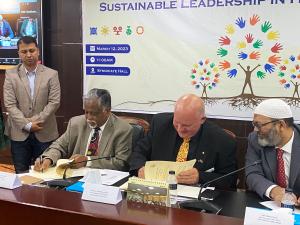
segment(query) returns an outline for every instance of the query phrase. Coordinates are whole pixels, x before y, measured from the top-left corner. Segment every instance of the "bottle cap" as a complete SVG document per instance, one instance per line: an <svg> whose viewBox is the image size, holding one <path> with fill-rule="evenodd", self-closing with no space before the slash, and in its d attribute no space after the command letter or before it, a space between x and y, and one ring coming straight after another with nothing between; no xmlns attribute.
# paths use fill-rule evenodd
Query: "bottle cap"
<svg viewBox="0 0 300 225"><path fill-rule="evenodd" d="M171 175L175 175L175 171L174 170L170 170L172 171L169 171L170 176Z"/></svg>

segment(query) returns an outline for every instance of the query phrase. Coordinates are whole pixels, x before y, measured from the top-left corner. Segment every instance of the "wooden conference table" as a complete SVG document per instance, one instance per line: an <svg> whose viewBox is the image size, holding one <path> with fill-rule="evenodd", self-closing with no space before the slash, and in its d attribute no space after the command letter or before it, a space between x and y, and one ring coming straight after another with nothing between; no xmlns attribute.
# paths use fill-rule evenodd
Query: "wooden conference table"
<svg viewBox="0 0 300 225"><path fill-rule="evenodd" d="M201 225L242 225L246 205L258 207L258 199L256 195L252 193L238 192L228 192L224 191L215 201L223 207L222 215L213 215L185 209L161 207L139 203L128 202L125 200L116 205L111 205L92 202L81 200L81 193L76 193L53 189L24 185L13 190L0 188L0 209L1 215L0 224L25 225L31 225L38 224L42 225L49 224L54 225L58 224L63 225L71 225L82 224L89 225L98 224L113 225L126 224L173 225L181 224L190 225L194 224Z"/></svg>

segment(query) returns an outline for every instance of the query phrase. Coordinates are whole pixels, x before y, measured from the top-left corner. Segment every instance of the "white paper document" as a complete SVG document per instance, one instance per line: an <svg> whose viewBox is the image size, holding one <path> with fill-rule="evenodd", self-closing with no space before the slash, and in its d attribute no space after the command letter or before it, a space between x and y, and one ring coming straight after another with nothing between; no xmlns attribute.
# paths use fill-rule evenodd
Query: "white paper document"
<svg viewBox="0 0 300 225"><path fill-rule="evenodd" d="M189 186L185 185L177 185L177 195L183 197L193 198L197 199L200 191L200 187Z"/></svg>
<svg viewBox="0 0 300 225"><path fill-rule="evenodd" d="M192 198L197 199L201 188L199 187L184 185L178 185L177 188L177 195L183 197ZM213 190L216 188L212 187L208 187L206 188L202 188L202 193L207 189ZM205 198L201 198L204 199L205 201Z"/></svg>
<svg viewBox="0 0 300 225"><path fill-rule="evenodd" d="M121 192L119 187L108 186L104 185L94 184L86 183L82 196L82 199L85 200L110 204L116 204L122 200L122 197Z"/></svg>
<svg viewBox="0 0 300 225"><path fill-rule="evenodd" d="M197 159L193 159L193 160L182 162L161 161L147 161L145 165L145 179L147 180L151 180L166 181L169 171L174 171L177 176L180 172L192 169Z"/></svg>
<svg viewBox="0 0 300 225"><path fill-rule="evenodd" d="M128 172L124 172L115 170L104 169L100 169L101 177L101 183L104 185L112 185L117 182L123 179L124 178L129 176L129 174ZM84 177L78 181L85 182L86 182L86 177ZM90 170L94 170L96 169L92 169ZM99 170L98 168L97 170Z"/></svg>
<svg viewBox="0 0 300 225"><path fill-rule="evenodd" d="M260 204L268 208L273 210L280 209L281 207L279 203L274 201L263 201L265 202L260 202ZM293 213L298 214L300 214L300 210L296 208L295 209Z"/></svg>
<svg viewBox="0 0 300 225"><path fill-rule="evenodd" d="M293 225L294 223L294 216L291 214L285 212L287 211L279 211L281 210L272 211L254 208L248 207L246 207L246 209L244 221L244 225Z"/></svg>
<svg viewBox="0 0 300 225"><path fill-rule="evenodd" d="M22 184L20 179L16 174L4 172L0 172L0 187L9 189L13 189L21 186Z"/></svg>
<svg viewBox="0 0 300 225"><path fill-rule="evenodd" d="M89 170L85 176L84 175L85 181L85 185L86 183L95 184L102 184L101 177L101 171L99 170L90 170L90 172Z"/></svg>
<svg viewBox="0 0 300 225"><path fill-rule="evenodd" d="M58 179L62 179L63 175L64 174L58 174L56 170L56 167L51 167L46 170L42 172L39 172L32 169L29 171L29 175L45 180ZM84 176L90 169L91 168L84 167L83 168L75 169L67 169L66 178L71 177Z"/></svg>

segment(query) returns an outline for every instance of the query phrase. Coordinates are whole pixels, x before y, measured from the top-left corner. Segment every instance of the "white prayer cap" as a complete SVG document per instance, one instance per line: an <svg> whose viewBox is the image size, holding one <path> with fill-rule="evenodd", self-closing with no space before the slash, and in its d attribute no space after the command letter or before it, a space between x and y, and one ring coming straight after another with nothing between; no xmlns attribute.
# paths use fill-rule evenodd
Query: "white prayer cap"
<svg viewBox="0 0 300 225"><path fill-rule="evenodd" d="M282 100L280 99L270 99L262 101L256 108L255 107L254 114L264 115L262 116L264 116L275 119L280 119L289 118L293 117L291 109L289 105Z"/></svg>

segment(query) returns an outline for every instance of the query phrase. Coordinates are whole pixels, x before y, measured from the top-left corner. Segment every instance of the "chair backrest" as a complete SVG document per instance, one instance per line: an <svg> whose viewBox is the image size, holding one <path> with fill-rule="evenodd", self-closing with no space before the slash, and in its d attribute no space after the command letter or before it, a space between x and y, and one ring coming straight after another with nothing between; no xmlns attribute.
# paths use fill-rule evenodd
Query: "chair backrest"
<svg viewBox="0 0 300 225"><path fill-rule="evenodd" d="M132 148L134 149L138 141L145 136L145 135L149 130L149 123L145 120L139 118L126 116L120 116L120 118L125 120L130 124L131 124L133 128L132 143Z"/></svg>
<svg viewBox="0 0 300 225"><path fill-rule="evenodd" d="M119 118L126 120L129 124L133 125L134 124L141 126L143 129L145 134L149 131L150 127L150 124L145 120L140 118L128 116L119 116Z"/></svg>
<svg viewBox="0 0 300 225"><path fill-rule="evenodd" d="M235 139L236 137L236 135L231 131L224 128L223 129L224 131L233 138Z"/></svg>
<svg viewBox="0 0 300 225"><path fill-rule="evenodd" d="M245 153L240 150L242 149L237 148L236 154L237 166L239 168L240 168L244 167L245 163ZM240 171L237 175L237 180L236 187L239 189L245 189L245 171ZM223 129L228 135L237 141L239 141L236 139L238 139L236 135L231 131L226 129Z"/></svg>
<svg viewBox="0 0 300 225"><path fill-rule="evenodd" d="M143 127L137 124L131 124L132 128L133 126L132 142L132 149L134 149L138 141L143 138L145 134L144 135L144 131Z"/></svg>

